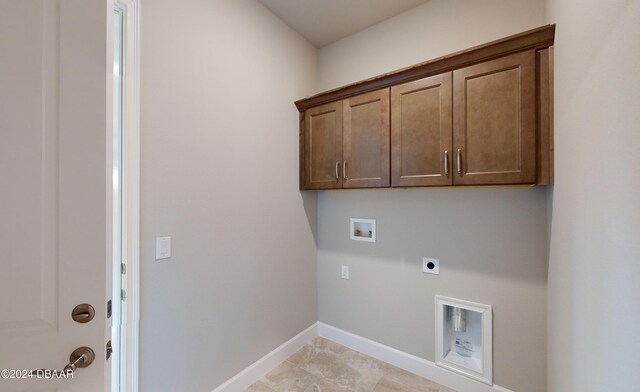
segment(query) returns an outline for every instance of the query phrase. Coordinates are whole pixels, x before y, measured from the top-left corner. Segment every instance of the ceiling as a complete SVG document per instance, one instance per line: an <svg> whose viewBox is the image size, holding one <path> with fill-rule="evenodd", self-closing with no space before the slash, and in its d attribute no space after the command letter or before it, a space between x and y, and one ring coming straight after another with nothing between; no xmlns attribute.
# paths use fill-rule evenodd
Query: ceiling
<svg viewBox="0 0 640 392"><path fill-rule="evenodd" d="M283 20L290 27L298 32L314 45L319 48L341 39L426 2L427 0L257 0Z"/></svg>

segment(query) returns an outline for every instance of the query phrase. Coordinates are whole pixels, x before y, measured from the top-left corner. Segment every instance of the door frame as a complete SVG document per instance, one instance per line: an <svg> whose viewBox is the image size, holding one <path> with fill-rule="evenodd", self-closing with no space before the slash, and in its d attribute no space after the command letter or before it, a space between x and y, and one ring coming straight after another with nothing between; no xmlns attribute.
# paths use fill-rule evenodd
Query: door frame
<svg viewBox="0 0 640 392"><path fill-rule="evenodd" d="M108 0L110 19L116 9L123 11L123 62L124 68L123 103L122 168L122 234L122 246L126 273L122 274L122 283L120 287L126 292L126 298L123 302L119 293L114 292L112 300L114 304L118 301L121 306L113 306L114 310L121 310L121 326L120 330L121 344L113 346L114 352L112 358L111 377L118 376L123 383L111 381L111 392L137 392L139 384L138 376L139 370L140 270L139 250L140 242L140 76L140 0ZM113 42L110 41L108 61L113 64ZM115 268L113 260L108 270L113 272L113 279L120 278L115 272L119 270ZM109 29L114 28L111 18L108 22ZM113 138L113 126L109 131L109 136ZM111 83L108 90L113 92ZM108 37L113 37L112 32ZM118 356L120 360L116 363Z"/></svg>

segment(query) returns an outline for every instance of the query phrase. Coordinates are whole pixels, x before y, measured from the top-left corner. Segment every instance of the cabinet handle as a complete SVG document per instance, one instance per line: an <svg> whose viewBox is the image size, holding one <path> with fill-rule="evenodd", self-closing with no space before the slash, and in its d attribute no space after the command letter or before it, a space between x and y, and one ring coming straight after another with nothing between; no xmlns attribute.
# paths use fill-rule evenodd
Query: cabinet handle
<svg viewBox="0 0 640 392"><path fill-rule="evenodd" d="M335 174L336 180L338 183L340 178L339 173L339 166L340 162L338 160L335 165Z"/></svg>
<svg viewBox="0 0 640 392"><path fill-rule="evenodd" d="M457 173L460 174L462 173L462 165L461 150L459 147L457 150Z"/></svg>
<svg viewBox="0 0 640 392"><path fill-rule="evenodd" d="M444 167L445 175L449 176L449 163L448 154L448 150L445 150L444 153Z"/></svg>
<svg viewBox="0 0 640 392"><path fill-rule="evenodd" d="M343 177L346 181L348 179L347 172L347 161L344 161L343 164Z"/></svg>

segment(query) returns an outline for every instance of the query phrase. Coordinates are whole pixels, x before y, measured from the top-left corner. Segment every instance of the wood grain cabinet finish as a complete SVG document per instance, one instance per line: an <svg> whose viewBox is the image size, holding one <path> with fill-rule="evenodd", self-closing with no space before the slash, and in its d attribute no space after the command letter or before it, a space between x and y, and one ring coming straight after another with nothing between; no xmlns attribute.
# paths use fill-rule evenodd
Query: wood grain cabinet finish
<svg viewBox="0 0 640 392"><path fill-rule="evenodd" d="M454 158L456 168L454 178L454 185L501 184L531 184L536 182L536 108L535 51L527 51L454 71Z"/></svg>
<svg viewBox="0 0 640 392"><path fill-rule="evenodd" d="M323 105L307 110L304 119L304 189L334 189L342 187L342 179L340 173L342 161L342 101Z"/></svg>
<svg viewBox="0 0 640 392"><path fill-rule="evenodd" d="M447 73L391 87L391 156L392 186L441 186L452 185L451 164L452 134L452 73Z"/></svg>
<svg viewBox="0 0 640 392"><path fill-rule="evenodd" d="M556 25L548 25L456 53L312 96L295 102L300 114L300 189L318 189L394 187L539 184L553 184L553 46Z"/></svg>
<svg viewBox="0 0 640 392"><path fill-rule="evenodd" d="M304 118L304 189L329 189L386 187L390 186L389 159L390 154L389 125L389 89L383 89L347 99L343 101L327 104L306 110Z"/></svg>
<svg viewBox="0 0 640 392"><path fill-rule="evenodd" d="M386 187L390 186L390 174L389 157L390 153L389 126L389 89L384 89L343 100L343 160L343 188Z"/></svg>

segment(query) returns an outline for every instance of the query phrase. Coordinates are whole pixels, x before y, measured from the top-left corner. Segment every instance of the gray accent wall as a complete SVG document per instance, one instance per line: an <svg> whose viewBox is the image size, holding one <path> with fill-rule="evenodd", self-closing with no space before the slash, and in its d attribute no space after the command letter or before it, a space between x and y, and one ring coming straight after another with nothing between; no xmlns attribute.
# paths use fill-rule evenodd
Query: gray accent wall
<svg viewBox="0 0 640 392"><path fill-rule="evenodd" d="M318 194L318 296L320 321L429 360L434 361L434 295L439 294L489 304L494 307L494 383L519 392L540 392L546 389L546 329L548 244L549 230L548 187L496 187L492 188L450 188L326 191ZM359 80L460 50L545 24L544 1L511 1L431 0L425 4L319 50L319 88L323 90ZM349 217L377 218L378 240L375 244L348 240ZM440 276L422 273L422 256L440 258ZM340 265L350 266L350 280L341 280Z"/></svg>
<svg viewBox="0 0 640 392"><path fill-rule="evenodd" d="M141 392L210 391L317 321L316 274L316 194L298 192L298 113L292 101L315 92L316 68L316 49L255 0L214 1L196 0L143 0L141 25L142 55L141 112L141 323L140 388ZM156 236L172 236L172 259L157 262L153 259Z"/></svg>
<svg viewBox="0 0 640 392"><path fill-rule="evenodd" d="M318 265L319 317L320 321L431 361L435 361L434 296L438 294L492 305L494 316L494 382L515 391L539 392L545 390L546 349L547 218L546 213L546 189L539 187L513 187L509 188L421 189L336 191L320 193L318 200ZM349 217L376 218L378 240L374 243L349 240ZM440 259L440 276L422 273L422 256ZM343 280L340 276L341 265L350 266L350 280Z"/></svg>

